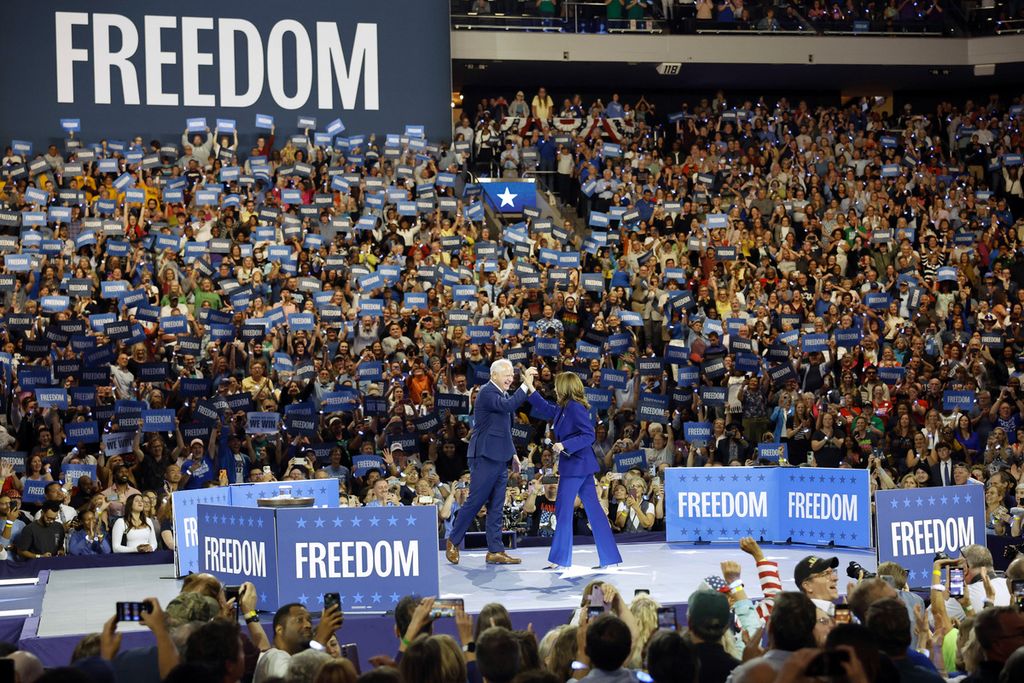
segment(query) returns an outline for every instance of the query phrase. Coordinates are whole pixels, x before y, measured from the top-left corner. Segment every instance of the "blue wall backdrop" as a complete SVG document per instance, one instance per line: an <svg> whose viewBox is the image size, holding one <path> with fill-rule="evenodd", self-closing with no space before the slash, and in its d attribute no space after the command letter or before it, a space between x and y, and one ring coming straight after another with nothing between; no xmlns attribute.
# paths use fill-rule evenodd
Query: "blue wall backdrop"
<svg viewBox="0 0 1024 683"><path fill-rule="evenodd" d="M64 139L60 119L81 119L80 138L87 142L138 135L167 142L179 140L188 117L205 117L212 130L218 118L236 120L243 152L256 140L256 113L274 116L280 141L298 131L299 116L316 118L316 131L326 132L329 123L340 117L345 134L403 132L405 124L424 125L428 139L451 139L449 0L306 0L297 4L257 0L180 0L170 3L147 0L54 0L42 3L14 3L4 9L8 37L0 43L0 58L6 66L0 81L9 96L0 113L1 143L6 146L12 138L30 140L39 145Z"/></svg>

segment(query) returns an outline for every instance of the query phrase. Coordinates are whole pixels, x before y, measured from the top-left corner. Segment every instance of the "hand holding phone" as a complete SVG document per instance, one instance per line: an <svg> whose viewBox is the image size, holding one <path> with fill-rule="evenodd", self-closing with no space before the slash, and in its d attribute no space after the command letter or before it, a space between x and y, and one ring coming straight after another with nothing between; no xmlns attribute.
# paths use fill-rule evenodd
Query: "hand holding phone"
<svg viewBox="0 0 1024 683"><path fill-rule="evenodd" d="M464 609L464 602L462 598L457 598L453 599L436 599L430 612L431 619L444 618L454 618L455 614L458 609Z"/></svg>
<svg viewBox="0 0 1024 683"><path fill-rule="evenodd" d="M964 570L961 568L951 567L948 569L949 577L949 593L950 597L957 598L963 597L964 593Z"/></svg>
<svg viewBox="0 0 1024 683"><path fill-rule="evenodd" d="M117 621L134 622L140 622L144 612L152 612L152 606L149 602L116 602L116 609Z"/></svg>

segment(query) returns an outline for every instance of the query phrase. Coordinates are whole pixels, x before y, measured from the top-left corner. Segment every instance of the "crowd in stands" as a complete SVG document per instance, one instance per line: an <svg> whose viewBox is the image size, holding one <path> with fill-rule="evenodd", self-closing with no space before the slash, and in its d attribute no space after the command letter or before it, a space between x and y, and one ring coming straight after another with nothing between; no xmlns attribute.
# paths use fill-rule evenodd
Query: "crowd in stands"
<svg viewBox="0 0 1024 683"><path fill-rule="evenodd" d="M789 0L697 0L677 3L670 0L597 0L589 3L555 0L453 0L452 9L458 27L469 17L509 18L511 27L530 28L555 26L554 20L564 20L563 30L583 32L603 32L619 29L654 29L688 33L705 30L774 32L910 32L952 35L965 33L986 34L1024 19L1024 6L1019 2L1000 2L984 6L938 0ZM540 17L542 24L527 21L527 17Z"/></svg>
<svg viewBox="0 0 1024 683"><path fill-rule="evenodd" d="M413 130L385 137L262 133L247 150L222 131L184 132L179 143L71 139L35 153L7 148L0 173L3 341L0 363L6 433L0 433L4 553L22 560L68 553L144 552L173 547L172 492L242 482L336 478L345 505L436 505L439 525L449 524L469 492L466 450L473 399L497 357L540 368L538 389L549 398L557 371L577 371L587 388L596 421L601 500L617 533L663 529L663 468L755 464L757 442L786 443L789 465L868 468L875 488L984 483L991 532L1019 536L1024 512L1021 460L1024 443L1024 272L1020 118L1023 101L993 97L916 112L910 104L888 114L866 100L816 109L787 99L729 102L723 92L662 113L646 102L586 102L570 93L554 98L542 89L469 107L449 142ZM524 408L517 418L518 467L509 481L504 527L524 534L549 535L558 474L544 425ZM537 174L566 220L537 215L508 226L485 211L472 170ZM616 456L642 450L647 466L622 472ZM711 439L687 441L686 424L709 422ZM670 396L669 411L639 413L656 396ZM704 401L705 387L726 387L725 401ZM947 391L967 392L969 403L944 404ZM564 268L559 253L580 261ZM95 475L65 475L95 466Z"/></svg>
<svg viewBox="0 0 1024 683"><path fill-rule="evenodd" d="M274 613L269 635L260 621L256 589L243 583L237 598L227 599L223 585L209 574L189 575L179 594L163 608L156 599L146 599L141 622L153 632L155 647L122 650L116 615L108 619L102 632L85 636L76 647L69 665L45 671L35 655L0 643L0 655L13 659L17 683L238 683L561 683L581 680L590 683L730 683L816 681L867 683L1015 682L1024 679L1024 596L1011 597L1015 586L1024 584L1024 557L1013 562L1003 577L992 572L992 556L984 546L966 546L958 560L936 556L931 589L923 596L906 589L906 571L894 563L881 564L874 575L855 565L846 571L851 578L840 597L837 558L812 555L787 568L796 590L783 592L779 564L766 558L756 541L741 540L741 549L753 560L760 590L745 585L741 559L721 563L721 574L705 578L688 600L684 619L674 606L661 606L656 590L626 599L610 581L592 580L582 590L579 607L567 613L566 622L545 633L515 629L507 605L490 602L473 618L459 605L442 607L434 597L405 596L394 609L394 650L367 658L374 668L364 671L355 646L342 644L354 635L337 606L330 606L316 619L300 604L283 605ZM453 618L457 637L433 634L436 621ZM963 586L952 580L953 570L963 573Z"/></svg>

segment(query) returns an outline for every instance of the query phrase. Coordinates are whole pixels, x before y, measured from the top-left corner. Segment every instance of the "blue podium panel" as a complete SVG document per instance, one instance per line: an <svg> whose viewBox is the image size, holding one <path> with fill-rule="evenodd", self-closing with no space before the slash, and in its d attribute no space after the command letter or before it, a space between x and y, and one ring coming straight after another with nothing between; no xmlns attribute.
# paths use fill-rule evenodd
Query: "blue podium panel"
<svg viewBox="0 0 1024 683"><path fill-rule="evenodd" d="M908 571L908 583L913 587L932 585L931 575L935 553L944 552L951 558L957 558L965 545L986 544L986 527L983 486L973 484L969 485L876 491L876 519L879 562L895 561Z"/></svg>
<svg viewBox="0 0 1024 683"><path fill-rule="evenodd" d="M252 580L260 594L259 609L273 611L287 603L299 603L314 611L322 610L324 593L338 592L345 612L383 612L394 608L402 596L414 593L427 596L439 595L437 512L435 506L350 508L310 508L272 509L198 504L197 509L198 547L198 571L211 573L228 585Z"/></svg>
<svg viewBox="0 0 1024 683"><path fill-rule="evenodd" d="M278 570L276 554L276 536L274 511L266 508L242 508L231 506L199 504L197 508L198 546L198 563L201 571L214 575L226 585L238 585L248 580L255 585L259 596L259 609L264 610L276 610L278 589Z"/></svg>
<svg viewBox="0 0 1024 683"><path fill-rule="evenodd" d="M425 596L439 596L437 508L432 506L320 509L290 509L277 511L278 564L280 571L279 603L299 602L314 610L322 607L323 593L334 592L340 593L342 606L345 612L392 610L402 596L414 593Z"/></svg>
<svg viewBox="0 0 1024 683"><path fill-rule="evenodd" d="M671 468L666 471L666 537L669 542L704 541L735 542L746 535L772 542L825 543L851 547L871 547L870 493L867 472L863 470L819 468L763 467L731 467L727 468Z"/></svg>
<svg viewBox="0 0 1024 683"><path fill-rule="evenodd" d="M197 506L201 504L227 505L238 508L258 506L258 499L276 496L281 493L288 492L297 497L312 497L316 507L339 507L338 479L317 479L315 480L236 484L225 487L214 487L185 491L180 491L172 493L174 534L177 542L175 552L176 576L181 576L199 571L199 550L197 532Z"/></svg>

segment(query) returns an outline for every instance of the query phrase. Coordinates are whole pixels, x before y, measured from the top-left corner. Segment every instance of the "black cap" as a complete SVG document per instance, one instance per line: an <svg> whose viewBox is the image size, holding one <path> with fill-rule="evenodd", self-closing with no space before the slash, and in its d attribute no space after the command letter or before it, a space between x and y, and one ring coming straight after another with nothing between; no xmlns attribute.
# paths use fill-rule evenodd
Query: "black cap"
<svg viewBox="0 0 1024 683"><path fill-rule="evenodd" d="M822 558L812 555L805 558L798 563L794 571L794 580L799 590L803 582L813 575L821 573L829 569L834 569L838 567L839 561L837 557L826 558Z"/></svg>

